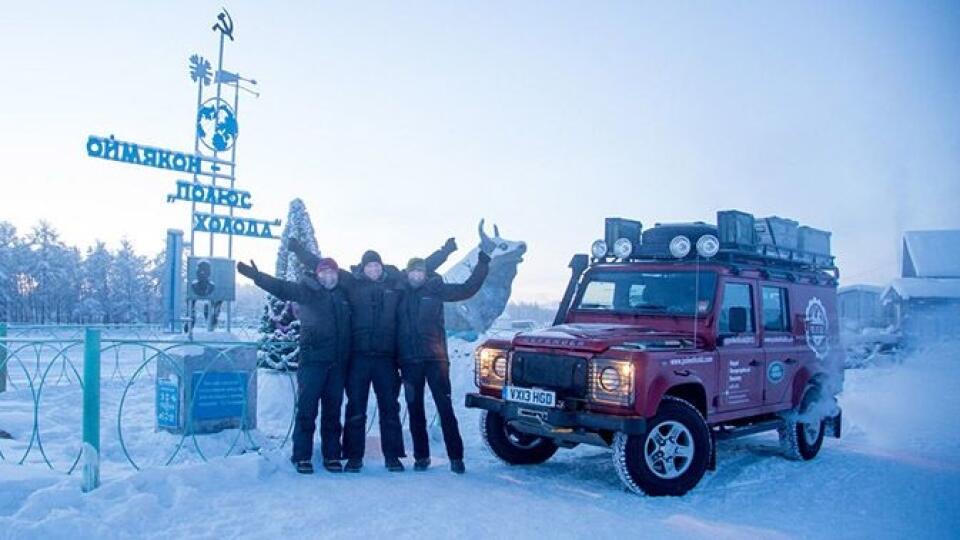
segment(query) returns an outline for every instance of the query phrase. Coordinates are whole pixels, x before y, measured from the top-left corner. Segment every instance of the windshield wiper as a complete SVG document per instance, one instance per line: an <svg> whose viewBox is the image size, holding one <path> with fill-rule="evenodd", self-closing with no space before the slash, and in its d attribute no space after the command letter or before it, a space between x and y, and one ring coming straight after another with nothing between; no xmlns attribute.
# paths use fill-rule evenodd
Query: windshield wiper
<svg viewBox="0 0 960 540"><path fill-rule="evenodd" d="M665 311L670 307L665 305L645 304L640 304L642 305L633 306L632 305L633 309L641 310L658 311Z"/></svg>

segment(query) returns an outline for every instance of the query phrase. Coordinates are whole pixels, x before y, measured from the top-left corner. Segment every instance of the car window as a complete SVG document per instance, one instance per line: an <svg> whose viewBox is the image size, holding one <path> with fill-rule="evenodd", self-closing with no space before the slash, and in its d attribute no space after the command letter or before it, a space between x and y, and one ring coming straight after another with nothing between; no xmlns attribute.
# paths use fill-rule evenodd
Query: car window
<svg viewBox="0 0 960 540"><path fill-rule="evenodd" d="M606 281L593 281L588 283L580 302L580 307L587 309L612 309L614 302L614 296L616 285L615 283Z"/></svg>
<svg viewBox="0 0 960 540"><path fill-rule="evenodd" d="M743 283L726 283L724 286L723 297L719 319L719 330L720 334L730 334L729 315L730 308L737 307L742 307L746 309L747 313L747 318L746 333L751 334L755 332L755 319L752 300L752 289L751 285Z"/></svg>
<svg viewBox="0 0 960 540"><path fill-rule="evenodd" d="M762 308L763 326L766 331L777 332L785 332L790 330L789 323L787 300L787 289L780 287L770 287L764 286L761 291L762 293Z"/></svg>
<svg viewBox="0 0 960 540"><path fill-rule="evenodd" d="M710 311L715 292L716 272L670 271L650 271L604 272L592 272L583 286L584 291L573 304L577 310L606 311L629 314L643 314L647 316L687 316L704 315Z"/></svg>

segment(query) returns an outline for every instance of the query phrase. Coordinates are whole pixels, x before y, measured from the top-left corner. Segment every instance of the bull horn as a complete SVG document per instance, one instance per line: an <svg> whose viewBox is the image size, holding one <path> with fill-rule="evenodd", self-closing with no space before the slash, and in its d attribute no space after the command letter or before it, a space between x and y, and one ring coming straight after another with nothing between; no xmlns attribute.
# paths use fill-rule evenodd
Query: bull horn
<svg viewBox="0 0 960 540"><path fill-rule="evenodd" d="M479 223L478 227L478 231L481 241L481 242L485 242L490 241L490 237L485 233L484 229L484 225L485 219L482 218Z"/></svg>
<svg viewBox="0 0 960 540"><path fill-rule="evenodd" d="M494 226L494 235L496 238L500 238L500 235L498 227L495 223Z"/></svg>

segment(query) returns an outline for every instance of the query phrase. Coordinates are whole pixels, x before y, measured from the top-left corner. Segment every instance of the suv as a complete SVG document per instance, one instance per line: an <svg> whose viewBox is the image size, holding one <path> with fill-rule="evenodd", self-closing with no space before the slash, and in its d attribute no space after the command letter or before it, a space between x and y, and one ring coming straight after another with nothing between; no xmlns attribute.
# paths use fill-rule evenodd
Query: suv
<svg viewBox="0 0 960 540"><path fill-rule="evenodd" d="M739 211L718 212L717 225L702 223L666 224L643 230L640 222L616 218L606 220L605 240L594 242L591 256L575 255L570 264L572 274L552 328L518 334L510 340L488 339L476 350L475 381L480 391L466 395L466 407L482 409L481 432L492 453L509 464L539 464L549 459L561 447L570 448L583 443L613 448L613 463L623 483L632 491L652 495L682 495L694 487L708 470L716 467L716 441L777 429L786 458L809 461L818 454L825 435L840 437L841 413L835 398L842 388L842 349L839 345L836 305L837 270L829 249L829 233L775 217L758 219Z"/></svg>

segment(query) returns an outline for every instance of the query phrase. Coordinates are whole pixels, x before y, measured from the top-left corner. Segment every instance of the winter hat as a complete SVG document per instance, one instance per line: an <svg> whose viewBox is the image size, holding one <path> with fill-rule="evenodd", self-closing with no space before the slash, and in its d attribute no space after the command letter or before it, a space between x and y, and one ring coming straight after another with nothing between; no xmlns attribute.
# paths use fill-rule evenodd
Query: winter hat
<svg viewBox="0 0 960 540"><path fill-rule="evenodd" d="M374 262L378 263L382 265L382 260L380 256L376 251L372 250L367 250L363 255L361 261L361 266L364 266L369 263Z"/></svg>
<svg viewBox="0 0 960 540"><path fill-rule="evenodd" d="M408 262L405 270L408 272L418 270L426 272L426 265L424 259L414 257L416 258L411 258Z"/></svg>
<svg viewBox="0 0 960 540"><path fill-rule="evenodd" d="M318 263L316 268L316 272L318 273L324 270L329 270L338 271L339 269L338 265L334 259L328 257L320 259Z"/></svg>

